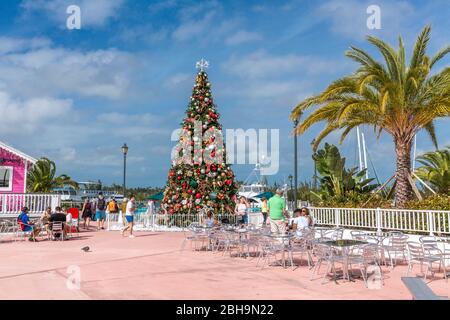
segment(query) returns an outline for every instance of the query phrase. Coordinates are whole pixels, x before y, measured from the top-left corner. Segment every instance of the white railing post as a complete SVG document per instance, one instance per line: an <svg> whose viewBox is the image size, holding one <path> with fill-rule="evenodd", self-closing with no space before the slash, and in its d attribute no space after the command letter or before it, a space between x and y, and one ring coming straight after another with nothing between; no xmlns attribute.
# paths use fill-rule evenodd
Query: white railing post
<svg viewBox="0 0 450 320"><path fill-rule="evenodd" d="M336 209L334 210L335 214L335 221L336 227L339 227L341 223L340 210L341 209Z"/></svg>
<svg viewBox="0 0 450 320"><path fill-rule="evenodd" d="M376 222L377 234L380 235L382 234L381 225L381 212L380 208L377 207L376 210Z"/></svg>
<svg viewBox="0 0 450 320"><path fill-rule="evenodd" d="M6 194L1 195L2 197L2 212L6 214L7 212L7 199Z"/></svg>
<svg viewBox="0 0 450 320"><path fill-rule="evenodd" d="M427 211L428 229L430 237L434 235L434 229L435 231L434 225L434 221L432 213L433 212Z"/></svg>

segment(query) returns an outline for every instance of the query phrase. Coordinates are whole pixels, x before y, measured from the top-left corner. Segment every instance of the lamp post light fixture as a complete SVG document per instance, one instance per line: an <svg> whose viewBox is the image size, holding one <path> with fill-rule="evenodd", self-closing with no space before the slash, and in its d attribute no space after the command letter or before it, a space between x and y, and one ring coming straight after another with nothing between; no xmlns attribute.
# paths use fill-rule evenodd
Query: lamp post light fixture
<svg viewBox="0 0 450 320"><path fill-rule="evenodd" d="M123 196L125 199L126 187L126 158L129 148L125 142L121 149L124 157L123 174Z"/></svg>
<svg viewBox="0 0 450 320"><path fill-rule="evenodd" d="M297 206L297 202L298 176L298 150L297 152L298 146L298 139L297 134L294 133L294 198L294 205L295 209ZM296 118L293 122L294 126L294 131L297 127L299 122Z"/></svg>

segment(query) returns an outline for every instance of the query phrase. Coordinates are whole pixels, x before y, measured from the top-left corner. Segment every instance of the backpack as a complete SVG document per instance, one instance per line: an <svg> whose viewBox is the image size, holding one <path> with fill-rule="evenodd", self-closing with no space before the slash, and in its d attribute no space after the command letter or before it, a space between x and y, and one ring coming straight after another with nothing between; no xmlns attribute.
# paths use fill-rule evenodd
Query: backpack
<svg viewBox="0 0 450 320"><path fill-rule="evenodd" d="M105 199L98 199L97 205L97 209L102 211L105 210L106 203Z"/></svg>
<svg viewBox="0 0 450 320"><path fill-rule="evenodd" d="M109 202L108 206L109 212L117 212L118 210L117 204L113 201Z"/></svg>

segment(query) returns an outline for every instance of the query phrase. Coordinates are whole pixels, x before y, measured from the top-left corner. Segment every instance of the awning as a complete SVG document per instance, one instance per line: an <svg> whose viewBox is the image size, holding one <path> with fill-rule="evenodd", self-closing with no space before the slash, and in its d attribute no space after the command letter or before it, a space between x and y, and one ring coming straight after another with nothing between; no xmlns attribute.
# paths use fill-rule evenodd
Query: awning
<svg viewBox="0 0 450 320"><path fill-rule="evenodd" d="M270 199L273 195L274 197L274 193L269 191L262 193L255 196L253 197L258 198L263 198Z"/></svg>
<svg viewBox="0 0 450 320"><path fill-rule="evenodd" d="M146 199L148 200L161 201L163 199L164 195L164 193L163 192L159 192L159 193L152 195Z"/></svg>

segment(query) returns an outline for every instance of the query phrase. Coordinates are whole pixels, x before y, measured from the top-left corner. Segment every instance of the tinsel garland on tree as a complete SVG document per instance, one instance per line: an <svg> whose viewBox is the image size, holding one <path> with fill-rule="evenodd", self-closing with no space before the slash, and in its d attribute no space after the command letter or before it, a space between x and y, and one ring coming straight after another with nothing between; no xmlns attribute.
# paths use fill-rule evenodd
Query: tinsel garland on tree
<svg viewBox="0 0 450 320"><path fill-rule="evenodd" d="M183 156L182 145L190 144L193 163L174 162L168 174L168 178L162 203L169 214L182 214L195 213L206 206L212 208L215 213L233 212L237 190L234 174L230 166L225 163L226 152L223 140L219 142L212 137L198 141L199 137L194 134L195 123L201 122L201 137L207 130L216 129L221 133L222 128L219 122L220 117L213 100L211 92L211 84L206 73L203 69L197 74L195 84L186 113L186 117L181 124L183 130L190 135L180 136L180 143L177 148L180 157ZM218 154L222 160L215 163L208 163L204 161L195 162L195 159L202 159L208 154L212 159ZM195 149L194 145L201 146Z"/></svg>

